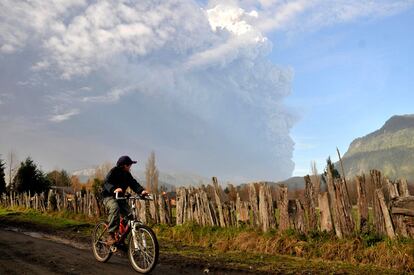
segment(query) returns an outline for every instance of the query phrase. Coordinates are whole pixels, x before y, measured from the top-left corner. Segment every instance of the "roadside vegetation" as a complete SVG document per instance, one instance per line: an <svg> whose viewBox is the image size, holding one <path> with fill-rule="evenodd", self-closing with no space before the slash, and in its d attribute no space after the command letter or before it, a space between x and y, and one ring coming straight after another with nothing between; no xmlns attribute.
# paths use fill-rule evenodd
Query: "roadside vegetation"
<svg viewBox="0 0 414 275"><path fill-rule="evenodd" d="M355 236L351 238L340 240L331 234L316 232L306 235L290 230L280 233L273 231L262 233L246 227L235 228L203 227L193 224L187 224L180 226L154 225L154 229L160 241L162 254L200 261L207 263L211 262L232 268L252 269L259 271L272 271L286 274L298 272L333 273L387 273L410 272L414 271L414 241L409 239L399 239L391 241L368 233L364 235ZM35 230L57 235L83 242L88 242L91 231L96 220L80 215L62 212L41 213L33 210L20 208L0 208L0 222L3 226L22 227L28 230Z"/></svg>

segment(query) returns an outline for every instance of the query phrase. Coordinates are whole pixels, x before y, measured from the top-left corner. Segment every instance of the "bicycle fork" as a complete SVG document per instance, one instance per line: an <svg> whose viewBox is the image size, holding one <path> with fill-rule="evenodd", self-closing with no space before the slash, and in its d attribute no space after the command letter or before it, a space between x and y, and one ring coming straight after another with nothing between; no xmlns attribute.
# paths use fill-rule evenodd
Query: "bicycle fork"
<svg viewBox="0 0 414 275"><path fill-rule="evenodd" d="M137 229L139 228L139 224L135 222L132 228L132 234L134 245L136 250L141 250L141 246L138 240L139 235L139 231ZM141 233L141 238L140 238L142 241L142 247L145 251L147 245L146 243L145 234L143 233Z"/></svg>

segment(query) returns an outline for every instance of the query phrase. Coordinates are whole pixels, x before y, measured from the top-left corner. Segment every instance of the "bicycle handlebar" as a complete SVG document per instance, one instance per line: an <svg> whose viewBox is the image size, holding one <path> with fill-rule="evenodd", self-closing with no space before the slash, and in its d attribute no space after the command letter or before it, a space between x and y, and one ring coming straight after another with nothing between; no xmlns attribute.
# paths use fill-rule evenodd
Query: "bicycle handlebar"
<svg viewBox="0 0 414 275"><path fill-rule="evenodd" d="M151 194L141 195L133 196L130 194L127 193L123 196L125 197L119 197L119 193L121 192L115 192L115 198L116 200L129 199L147 200L151 201L152 200L154 200L153 195Z"/></svg>

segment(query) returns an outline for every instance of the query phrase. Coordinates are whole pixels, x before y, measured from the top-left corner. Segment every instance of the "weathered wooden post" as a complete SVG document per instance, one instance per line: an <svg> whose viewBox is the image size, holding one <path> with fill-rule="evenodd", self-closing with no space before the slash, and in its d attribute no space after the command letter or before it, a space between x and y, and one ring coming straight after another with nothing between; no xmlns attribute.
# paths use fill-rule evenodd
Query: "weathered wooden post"
<svg viewBox="0 0 414 275"><path fill-rule="evenodd" d="M216 177L213 177L212 179L214 187L216 204L217 204L219 216L219 223L220 227L226 227L226 224L224 218L223 209L221 200L220 195L221 191L219 188L218 182Z"/></svg>
<svg viewBox="0 0 414 275"><path fill-rule="evenodd" d="M318 201L320 213L320 227L321 231L324 231L331 232L333 228L332 217L330 208L329 203L328 193L327 192L323 192L318 195Z"/></svg>
<svg viewBox="0 0 414 275"><path fill-rule="evenodd" d="M279 185L279 197L278 201L279 215L279 230L282 231L289 229L289 221L288 202L289 204L288 197L288 190L287 186L283 185Z"/></svg>
<svg viewBox="0 0 414 275"><path fill-rule="evenodd" d="M168 192L167 195L167 210L168 220L168 224L171 225L173 224L173 220L172 209L171 199L168 195Z"/></svg>
<svg viewBox="0 0 414 275"><path fill-rule="evenodd" d="M288 205L288 211L291 228L293 228L301 232L305 232L304 210L303 206L299 199L294 199L296 200L289 200Z"/></svg>
<svg viewBox="0 0 414 275"><path fill-rule="evenodd" d="M150 208L150 212L151 218L153 223L158 224L159 222L158 204L158 195L154 194L153 195L153 200L149 201Z"/></svg>
<svg viewBox="0 0 414 275"><path fill-rule="evenodd" d="M164 204L164 199L161 193L158 198L158 202L159 216L160 219L159 220L160 224L166 224L166 216Z"/></svg>
<svg viewBox="0 0 414 275"><path fill-rule="evenodd" d="M336 190L338 213L340 214L339 219L341 224L341 228L343 235L348 236L349 236L353 233L355 226L352 215L352 205L350 204L350 200L346 191L344 187L345 185L345 181L341 178L342 179L337 179L334 181L335 185L335 192Z"/></svg>
<svg viewBox="0 0 414 275"><path fill-rule="evenodd" d="M139 219L143 222L141 223L147 224L148 222L147 205L145 200L137 200L136 202L137 212L138 210Z"/></svg>
<svg viewBox="0 0 414 275"><path fill-rule="evenodd" d="M327 183L329 198L330 212L331 212L334 229L336 234L338 238L342 238L343 236L340 219L340 214L338 210L338 204L336 195L337 193L335 189L334 179L332 173L331 169L327 169Z"/></svg>
<svg viewBox="0 0 414 275"><path fill-rule="evenodd" d="M366 232L368 229L368 206L367 195L366 184L365 175L361 175L363 176L357 176L356 179L357 199L358 208L359 220L359 228L360 232Z"/></svg>
<svg viewBox="0 0 414 275"><path fill-rule="evenodd" d="M304 177L305 183L305 210L307 218L307 230L316 230L317 228L317 219L314 201L315 203L314 192L315 189L312 181L309 175L308 175Z"/></svg>
<svg viewBox="0 0 414 275"><path fill-rule="evenodd" d="M381 210L384 218L385 227L388 237L392 239L395 238L395 234L393 225L391 219L389 211L385 201L383 193L381 189L376 189L376 194L378 198L380 205Z"/></svg>
<svg viewBox="0 0 414 275"><path fill-rule="evenodd" d="M407 181L404 179L400 179L402 180L398 181L398 187L399 195L402 197L407 197L411 195L409 193Z"/></svg>
<svg viewBox="0 0 414 275"><path fill-rule="evenodd" d="M194 220L194 215L193 208L195 203L194 196L194 188L190 186L188 194L186 212L186 222L193 222Z"/></svg>
<svg viewBox="0 0 414 275"><path fill-rule="evenodd" d="M381 189L383 185L382 183L382 179L381 172L380 172L376 170L372 170L370 171L371 179L373 194L373 199L372 203L373 207L373 219L374 225L378 234L384 235L386 234L384 218L381 208L377 192L374 191L377 189Z"/></svg>
<svg viewBox="0 0 414 275"><path fill-rule="evenodd" d="M48 193L48 197L47 208L48 211L52 211L53 210L52 205L52 199L53 191L51 188Z"/></svg>
<svg viewBox="0 0 414 275"><path fill-rule="evenodd" d="M202 202L202 207L205 217L206 225L208 225L212 226L216 225L216 218L215 214L214 209L211 204L211 198L210 200L204 185L201 189L201 194L200 194Z"/></svg>
<svg viewBox="0 0 414 275"><path fill-rule="evenodd" d="M252 220L251 225L254 227L260 227L259 212L258 198L256 190L255 185L254 183L250 183L248 186L250 211L252 212Z"/></svg>
<svg viewBox="0 0 414 275"><path fill-rule="evenodd" d="M398 185L395 183L391 181L387 178L386 181L386 186L387 186L390 199L391 200L396 198L399 197Z"/></svg>
<svg viewBox="0 0 414 275"><path fill-rule="evenodd" d="M275 224L275 221L273 205L270 188L269 186L265 184L261 184L260 186L259 193L259 212L260 222L262 226L262 230L265 232L269 231L269 229L274 228Z"/></svg>
<svg viewBox="0 0 414 275"><path fill-rule="evenodd" d="M176 224L179 225L183 224L184 210L184 203L186 199L186 195L185 194L186 192L184 187L181 187L177 189L176 194Z"/></svg>
<svg viewBox="0 0 414 275"><path fill-rule="evenodd" d="M414 238L414 196L407 196L403 197L399 197L392 201L391 202L391 211L394 221L398 222L394 223L396 232L401 236L407 237Z"/></svg>

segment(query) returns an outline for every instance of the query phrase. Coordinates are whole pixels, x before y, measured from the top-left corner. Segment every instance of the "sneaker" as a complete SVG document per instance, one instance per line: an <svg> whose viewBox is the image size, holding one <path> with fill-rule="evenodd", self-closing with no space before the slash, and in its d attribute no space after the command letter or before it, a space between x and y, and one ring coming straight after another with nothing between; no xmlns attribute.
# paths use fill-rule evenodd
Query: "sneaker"
<svg viewBox="0 0 414 275"><path fill-rule="evenodd" d="M107 244L111 246L112 245L115 243L116 243L115 234L113 233L109 233L109 235L107 239Z"/></svg>

